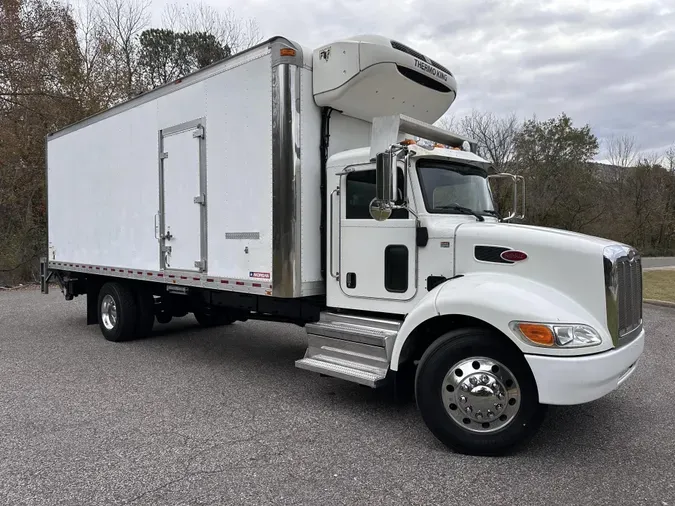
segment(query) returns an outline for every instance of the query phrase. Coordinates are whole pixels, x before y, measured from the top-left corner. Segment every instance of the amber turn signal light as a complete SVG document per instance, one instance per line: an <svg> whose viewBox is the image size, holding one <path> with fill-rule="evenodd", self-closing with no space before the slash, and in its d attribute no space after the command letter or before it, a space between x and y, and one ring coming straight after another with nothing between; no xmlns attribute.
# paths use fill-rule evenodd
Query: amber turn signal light
<svg viewBox="0 0 675 506"><path fill-rule="evenodd" d="M520 323L518 327L521 333L528 339L534 343L541 345L550 346L554 346L554 335L552 331L548 326L536 324Z"/></svg>

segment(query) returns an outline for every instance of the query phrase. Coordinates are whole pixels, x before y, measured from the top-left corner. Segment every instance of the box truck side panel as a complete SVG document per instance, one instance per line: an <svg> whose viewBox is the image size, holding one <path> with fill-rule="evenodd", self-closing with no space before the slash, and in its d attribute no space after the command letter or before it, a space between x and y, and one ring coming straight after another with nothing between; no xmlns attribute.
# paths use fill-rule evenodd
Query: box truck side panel
<svg viewBox="0 0 675 506"><path fill-rule="evenodd" d="M207 82L208 115L206 120L208 241L208 270L210 275L227 278L271 280L273 255L272 238L273 209L272 128L272 74L271 59L269 54L210 78Z"/></svg>
<svg viewBox="0 0 675 506"><path fill-rule="evenodd" d="M157 102L152 101L48 141L48 224L50 248L49 259L96 265L132 266L143 269L157 269L159 256L157 241L154 234L154 221L158 205Z"/></svg>

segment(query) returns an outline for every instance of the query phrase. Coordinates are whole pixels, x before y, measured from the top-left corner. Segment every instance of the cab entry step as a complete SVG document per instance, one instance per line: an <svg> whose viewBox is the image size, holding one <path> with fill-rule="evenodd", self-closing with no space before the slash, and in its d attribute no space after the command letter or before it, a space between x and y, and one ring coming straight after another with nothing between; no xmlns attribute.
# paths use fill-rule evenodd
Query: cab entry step
<svg viewBox="0 0 675 506"><path fill-rule="evenodd" d="M332 313L323 313L319 322L306 325L308 336L308 346L304 358L296 361L296 367L375 388L381 386L386 380L392 346L401 323L393 320L372 319Z"/></svg>

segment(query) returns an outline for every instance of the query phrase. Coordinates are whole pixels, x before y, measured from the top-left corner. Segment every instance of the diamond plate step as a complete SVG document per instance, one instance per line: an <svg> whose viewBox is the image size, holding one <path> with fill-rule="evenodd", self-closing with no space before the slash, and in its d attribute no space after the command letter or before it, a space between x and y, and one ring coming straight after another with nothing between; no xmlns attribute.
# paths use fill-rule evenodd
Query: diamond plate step
<svg viewBox="0 0 675 506"><path fill-rule="evenodd" d="M323 355L316 355L311 358L306 358L296 361L296 367L307 370L346 380L374 388L378 387L385 380L387 372L387 368L368 367L353 361L339 359Z"/></svg>
<svg viewBox="0 0 675 506"><path fill-rule="evenodd" d="M296 361L296 367L375 388L386 382L389 365L389 359L392 347L400 326L399 321L370 318L325 312L318 322L305 325L308 336L308 346L304 358Z"/></svg>

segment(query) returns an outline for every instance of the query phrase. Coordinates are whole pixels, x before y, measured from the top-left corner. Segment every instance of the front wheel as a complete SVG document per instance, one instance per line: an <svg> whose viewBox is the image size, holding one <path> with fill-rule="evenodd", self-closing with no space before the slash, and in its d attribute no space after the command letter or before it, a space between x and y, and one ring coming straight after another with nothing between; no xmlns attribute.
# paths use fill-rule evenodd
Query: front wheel
<svg viewBox="0 0 675 506"><path fill-rule="evenodd" d="M523 444L535 434L543 421L546 407L539 404L536 382L522 354L494 332L483 329L462 329L445 334L429 347L420 360L415 379L415 395L423 420L434 435L449 448L461 453L476 455L501 455L515 449Z"/></svg>

